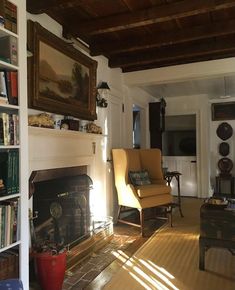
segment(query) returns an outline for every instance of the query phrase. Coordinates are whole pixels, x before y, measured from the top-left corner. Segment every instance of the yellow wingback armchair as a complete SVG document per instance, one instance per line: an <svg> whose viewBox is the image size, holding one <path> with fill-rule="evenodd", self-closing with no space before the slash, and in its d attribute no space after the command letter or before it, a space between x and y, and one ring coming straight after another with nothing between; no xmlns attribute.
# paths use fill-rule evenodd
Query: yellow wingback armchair
<svg viewBox="0 0 235 290"><path fill-rule="evenodd" d="M112 149L115 182L115 183L115 185L117 190L119 207L118 217L118 221L121 222L141 227L141 233L143 236L144 218L144 209L165 205L168 205L172 203L171 186L167 186L163 176L161 164L161 151L158 149ZM151 183L146 185L134 185L131 183L129 175L130 171L138 172L143 170L147 170L149 177ZM131 223L120 218L123 207L134 208L138 209L140 214L140 224Z"/></svg>

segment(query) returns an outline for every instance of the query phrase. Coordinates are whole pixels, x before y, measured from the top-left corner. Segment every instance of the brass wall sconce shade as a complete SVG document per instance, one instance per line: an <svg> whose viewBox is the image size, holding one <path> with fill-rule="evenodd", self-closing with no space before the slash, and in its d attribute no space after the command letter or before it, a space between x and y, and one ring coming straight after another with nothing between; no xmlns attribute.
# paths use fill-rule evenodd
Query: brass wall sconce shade
<svg viewBox="0 0 235 290"><path fill-rule="evenodd" d="M110 89L107 83L108 82L102 82L98 85L97 90L97 96L96 98L97 106L105 108L108 106L107 99L106 101L107 94Z"/></svg>

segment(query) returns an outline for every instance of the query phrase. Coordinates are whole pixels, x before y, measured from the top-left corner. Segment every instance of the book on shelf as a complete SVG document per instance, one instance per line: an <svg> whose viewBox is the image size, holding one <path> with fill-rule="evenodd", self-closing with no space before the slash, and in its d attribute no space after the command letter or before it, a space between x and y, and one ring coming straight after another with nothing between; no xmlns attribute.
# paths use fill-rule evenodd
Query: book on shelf
<svg viewBox="0 0 235 290"><path fill-rule="evenodd" d="M17 43L17 38L11 35L7 35L9 36L0 37L0 59L13 65L17 65L18 63Z"/></svg>
<svg viewBox="0 0 235 290"><path fill-rule="evenodd" d="M6 82L7 84L5 72L4 71L0 71L0 104L8 104L7 91L7 89Z"/></svg>
<svg viewBox="0 0 235 290"><path fill-rule="evenodd" d="M0 196L10 195L11 194L15 194L19 192L19 151L16 149L8 149L10 150L1 151L0 154L0 177L1 183Z"/></svg>
<svg viewBox="0 0 235 290"><path fill-rule="evenodd" d="M15 33L17 33L17 9L16 5L11 2L7 0L1 0L0 3L0 16L3 20L3 24L5 29L7 29Z"/></svg>
<svg viewBox="0 0 235 290"><path fill-rule="evenodd" d="M17 241L16 239L17 237L17 232L18 212L18 201L16 200L13 200L9 201L1 201L0 204L0 208L1 214L0 218L1 232L1 248L8 246Z"/></svg>
<svg viewBox="0 0 235 290"><path fill-rule="evenodd" d="M13 145L19 145L19 118L18 114L12 114L4 112L0 112L0 145L6 145L4 146Z"/></svg>
<svg viewBox="0 0 235 290"><path fill-rule="evenodd" d="M8 103L12 105L18 105L18 75L17 71L4 71L6 84L6 91L7 95Z"/></svg>

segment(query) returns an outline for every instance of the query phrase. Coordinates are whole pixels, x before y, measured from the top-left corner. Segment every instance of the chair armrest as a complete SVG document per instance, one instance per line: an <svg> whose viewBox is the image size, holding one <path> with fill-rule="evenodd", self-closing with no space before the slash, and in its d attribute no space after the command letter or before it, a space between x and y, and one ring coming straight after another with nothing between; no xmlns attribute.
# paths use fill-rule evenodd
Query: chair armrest
<svg viewBox="0 0 235 290"><path fill-rule="evenodd" d="M164 179L151 179L151 183L154 184L159 184L166 185L167 183L168 182Z"/></svg>
<svg viewBox="0 0 235 290"><path fill-rule="evenodd" d="M121 184L123 185L118 187L120 188L117 188L118 198L119 205L121 205L135 208L139 208L140 206L140 199L138 195L137 194L135 187L131 184Z"/></svg>
<svg viewBox="0 0 235 290"><path fill-rule="evenodd" d="M139 199L139 197L136 191L136 189L133 184L127 184L127 188L129 192L129 194L133 195L135 198Z"/></svg>

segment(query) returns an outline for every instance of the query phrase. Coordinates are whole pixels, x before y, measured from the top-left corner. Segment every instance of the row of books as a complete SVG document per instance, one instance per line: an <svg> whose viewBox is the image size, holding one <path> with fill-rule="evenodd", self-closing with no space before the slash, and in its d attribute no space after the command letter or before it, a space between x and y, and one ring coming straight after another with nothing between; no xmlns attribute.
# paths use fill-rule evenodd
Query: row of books
<svg viewBox="0 0 235 290"><path fill-rule="evenodd" d="M0 112L0 145L6 145L4 146L15 145L19 145L19 116L16 114L12 114L4 112Z"/></svg>
<svg viewBox="0 0 235 290"><path fill-rule="evenodd" d="M0 104L5 104L18 105L18 72L16 71L6 71L0 70Z"/></svg>
<svg viewBox="0 0 235 290"><path fill-rule="evenodd" d="M18 211L18 201L2 201L0 204L0 246L1 248L6 247L17 241L18 236L17 227L18 217L17 219Z"/></svg>
<svg viewBox="0 0 235 290"><path fill-rule="evenodd" d="M0 151L0 196L3 196L18 193L19 191L19 151L16 149L10 149L8 150Z"/></svg>
<svg viewBox="0 0 235 290"><path fill-rule="evenodd" d="M17 8L14 4L7 0L1 0L0 3L0 13L1 23L4 28L9 30L15 33L17 33Z"/></svg>

